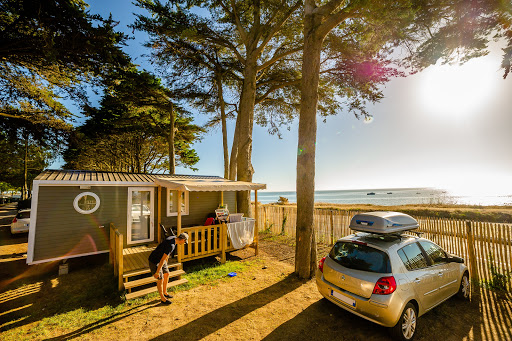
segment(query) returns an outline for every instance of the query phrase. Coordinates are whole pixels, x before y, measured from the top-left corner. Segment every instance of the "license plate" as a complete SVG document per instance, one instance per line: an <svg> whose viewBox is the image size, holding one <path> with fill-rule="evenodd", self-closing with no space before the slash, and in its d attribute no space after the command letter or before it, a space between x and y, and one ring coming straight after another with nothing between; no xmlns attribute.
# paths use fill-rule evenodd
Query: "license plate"
<svg viewBox="0 0 512 341"><path fill-rule="evenodd" d="M331 296L344 303L355 308L356 307L356 303L355 300L348 297L344 295L333 290L331 290Z"/></svg>

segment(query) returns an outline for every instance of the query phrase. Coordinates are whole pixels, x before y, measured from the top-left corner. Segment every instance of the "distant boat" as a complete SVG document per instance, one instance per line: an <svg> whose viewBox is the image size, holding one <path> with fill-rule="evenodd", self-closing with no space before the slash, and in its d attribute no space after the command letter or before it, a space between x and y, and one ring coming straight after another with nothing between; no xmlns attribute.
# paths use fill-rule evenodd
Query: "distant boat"
<svg viewBox="0 0 512 341"><path fill-rule="evenodd" d="M387 194L392 194L392 192L388 192Z"/></svg>
<svg viewBox="0 0 512 341"><path fill-rule="evenodd" d="M418 194L422 194L419 192L415 193Z"/></svg>
<svg viewBox="0 0 512 341"><path fill-rule="evenodd" d="M367 193L367 195L375 195L375 192L369 192L371 193Z"/></svg>

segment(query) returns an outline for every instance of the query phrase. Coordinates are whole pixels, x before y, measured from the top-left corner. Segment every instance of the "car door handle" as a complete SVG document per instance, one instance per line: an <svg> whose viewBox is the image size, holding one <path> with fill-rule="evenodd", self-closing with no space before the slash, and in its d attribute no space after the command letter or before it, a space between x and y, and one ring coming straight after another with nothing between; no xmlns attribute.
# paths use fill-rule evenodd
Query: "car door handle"
<svg viewBox="0 0 512 341"><path fill-rule="evenodd" d="M417 278L413 281L416 283L420 283L421 282L420 279Z"/></svg>
<svg viewBox="0 0 512 341"><path fill-rule="evenodd" d="M444 275L444 273L443 272L439 272L438 275L439 277L440 275L440 277Z"/></svg>

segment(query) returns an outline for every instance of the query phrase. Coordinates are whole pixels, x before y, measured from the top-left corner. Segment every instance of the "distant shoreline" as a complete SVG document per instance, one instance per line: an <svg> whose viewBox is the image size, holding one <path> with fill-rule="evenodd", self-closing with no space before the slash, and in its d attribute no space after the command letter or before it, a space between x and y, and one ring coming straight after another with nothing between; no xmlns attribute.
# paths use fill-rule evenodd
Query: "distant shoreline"
<svg viewBox="0 0 512 341"><path fill-rule="evenodd" d="M336 204L367 204L383 206L420 205L452 205L503 206L512 205L512 195L487 194L478 192L472 193L469 190L464 193L459 193L445 189L424 187L417 187L413 188L391 188L371 189L349 190L327 190L315 191L314 198L315 202L320 203L322 202ZM284 197L290 202L296 202L296 192L292 191L271 192L269 191L258 191L258 200L263 203L274 203L278 201L280 197Z"/></svg>
<svg viewBox="0 0 512 341"><path fill-rule="evenodd" d="M512 224L512 205L487 206L471 205L446 204L436 205L421 205L414 204L391 206L386 206L366 204L344 204L322 203L315 203L315 208L324 209L328 209L348 211L396 211L401 212L415 216L427 216L440 218L469 220ZM260 204L264 206L296 207L296 203L292 203L281 205L275 203L265 204Z"/></svg>

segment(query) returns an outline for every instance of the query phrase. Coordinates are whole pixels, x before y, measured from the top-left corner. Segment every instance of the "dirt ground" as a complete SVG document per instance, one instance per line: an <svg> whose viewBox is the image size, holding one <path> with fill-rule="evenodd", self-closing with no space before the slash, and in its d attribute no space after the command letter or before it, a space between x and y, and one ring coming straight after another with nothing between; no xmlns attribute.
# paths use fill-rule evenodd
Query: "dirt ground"
<svg viewBox="0 0 512 341"><path fill-rule="evenodd" d="M294 247L275 237L261 235L260 254L256 258L252 249L237 251L230 256L242 262L258 260L254 266L232 278L227 279L214 286L203 285L189 290L176 293L171 306L160 305L157 299L132 306L107 319L96 321L76 329L48 330L47 338L55 340L79 339L94 340L292 340L390 340L387 329L355 316L323 299L318 292L314 281L300 281L293 275ZM512 305L510 297L481 290L469 303L454 298L450 299L432 311L419 318L416 340L512 340ZM0 207L0 281L4 280L4 286L0 285L0 327L14 311L32 303L37 296L28 294L15 302L19 308L13 307L12 298L16 291L20 272L37 278L38 273L48 271L48 268L36 267L32 269L25 264L27 235L11 238L8 231L13 212L12 207ZM16 328L37 328L39 322L28 319L16 321ZM0 339L12 334L2 328L0 332ZM319 254L326 254L328 247L319 247Z"/></svg>

